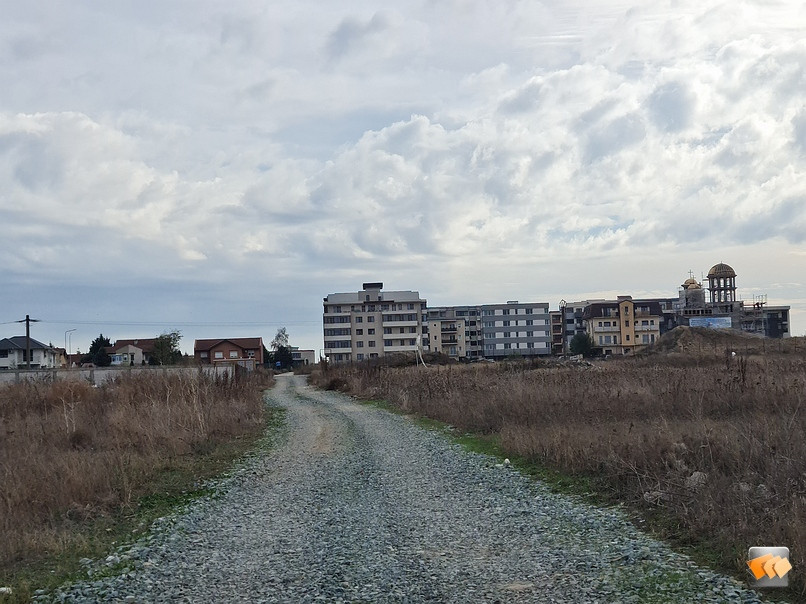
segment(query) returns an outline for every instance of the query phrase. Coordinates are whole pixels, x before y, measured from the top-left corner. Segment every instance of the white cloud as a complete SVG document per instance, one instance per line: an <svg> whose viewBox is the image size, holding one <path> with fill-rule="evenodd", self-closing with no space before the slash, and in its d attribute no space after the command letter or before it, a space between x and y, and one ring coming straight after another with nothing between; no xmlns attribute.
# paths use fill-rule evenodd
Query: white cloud
<svg viewBox="0 0 806 604"><path fill-rule="evenodd" d="M668 2L649 6L618 1L551 4L455 0L411 5L359 2L347 7L308 2L230 5L208 2L95 6L89 3L43 12L31 3L11 6L1 27L0 77L9 84L0 103L0 199L5 280L35 279L132 280L166 293L161 279L173 279L198 300L200 286L220 288L209 296L231 303L229 291L243 290L242 299L272 299L270 308L297 308L285 283L314 300L326 292L352 288L364 280L407 281L397 286L459 297L484 282L486 300L557 294L566 297L603 286L603 275L620 272L618 289L643 288L642 257L662 268L671 296L685 271L721 260L737 265L721 251L729 249L748 264L755 253L800 268L803 257L790 253L806 234L806 194L802 183L806 146L804 16L789 3ZM806 298L795 286L776 289L776 295Z"/></svg>

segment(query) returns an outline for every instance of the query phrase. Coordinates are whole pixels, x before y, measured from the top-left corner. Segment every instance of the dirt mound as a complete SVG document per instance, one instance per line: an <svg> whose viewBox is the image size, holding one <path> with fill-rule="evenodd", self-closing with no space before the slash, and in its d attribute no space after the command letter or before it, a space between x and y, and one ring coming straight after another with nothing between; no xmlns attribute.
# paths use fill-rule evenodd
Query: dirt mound
<svg viewBox="0 0 806 604"><path fill-rule="evenodd" d="M651 350L654 352L715 353L722 353L729 351L752 353L760 352L774 342L760 335L746 333L730 329L713 329L698 327L679 326L664 334Z"/></svg>

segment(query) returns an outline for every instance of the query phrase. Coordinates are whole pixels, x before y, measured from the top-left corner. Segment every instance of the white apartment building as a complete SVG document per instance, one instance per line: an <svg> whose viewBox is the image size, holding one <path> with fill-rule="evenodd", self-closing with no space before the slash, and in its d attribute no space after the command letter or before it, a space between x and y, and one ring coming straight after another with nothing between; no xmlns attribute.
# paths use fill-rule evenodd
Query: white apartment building
<svg viewBox="0 0 806 604"><path fill-rule="evenodd" d="M361 361L401 352L414 353L422 346L423 324L426 302L417 291L383 291L383 282L364 283L360 291L347 293L331 293L323 299L324 355L332 362L342 362Z"/></svg>
<svg viewBox="0 0 806 604"><path fill-rule="evenodd" d="M499 359L512 356L535 356L551 354L551 342L549 304L542 302L523 303L516 301L509 301L504 304L492 304L480 305L483 342L483 357L490 359Z"/></svg>
<svg viewBox="0 0 806 604"><path fill-rule="evenodd" d="M534 356L552 354L549 303L508 301L507 303L437 307L428 308L426 313L427 349L432 352L438 352L454 358L475 359L479 358L498 359L513 356Z"/></svg>

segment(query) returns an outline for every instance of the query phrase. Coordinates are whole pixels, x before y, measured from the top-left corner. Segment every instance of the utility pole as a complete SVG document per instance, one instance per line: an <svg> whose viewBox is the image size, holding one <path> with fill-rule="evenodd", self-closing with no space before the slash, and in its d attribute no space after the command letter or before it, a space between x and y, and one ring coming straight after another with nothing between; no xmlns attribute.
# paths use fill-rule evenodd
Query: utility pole
<svg viewBox="0 0 806 604"><path fill-rule="evenodd" d="M31 319L29 315L26 315L26 319L17 321L17 322L26 324L26 356L27 362L26 367L29 371L31 367L31 359L30 336L30 322L39 322L39 319Z"/></svg>

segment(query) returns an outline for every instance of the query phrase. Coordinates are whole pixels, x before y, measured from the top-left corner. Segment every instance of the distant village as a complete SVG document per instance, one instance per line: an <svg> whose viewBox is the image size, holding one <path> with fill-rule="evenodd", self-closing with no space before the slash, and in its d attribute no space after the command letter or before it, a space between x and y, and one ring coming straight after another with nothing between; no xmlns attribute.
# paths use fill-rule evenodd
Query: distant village
<svg viewBox="0 0 806 604"><path fill-rule="evenodd" d="M737 298L736 273L728 264L718 263L708 271L706 286L691 275L679 286L676 298L635 298L626 294L613 300L597 299L559 302L557 310L550 310L548 302L522 302L515 300L492 304L429 307L418 291L385 291L381 282L364 283L360 291L328 294L323 300L323 327L324 347L319 356L331 362L359 362L394 354L436 353L457 360L494 360L517 356L527 357L578 353L580 340L591 354L625 356L634 354L657 342L663 334L678 326L739 330L771 338L789 338L789 306L769 305L765 295L748 302ZM0 370L75 368L95 364L86 354L72 354L66 349L43 343L32 337L18 335L0 339ZM238 365L249 368L276 364L260 337L195 339L193 356L175 361L217 365ZM156 351L160 338L121 339L102 348L111 367L168 364ZM287 346L288 358L279 363L284 366L310 365L317 361L316 351Z"/></svg>
<svg viewBox="0 0 806 604"><path fill-rule="evenodd" d="M91 367L96 365L91 356L86 353L69 354L67 349L44 344L32 337L14 336L0 340L0 370L79 368ZM189 362L197 364L236 365L250 369L267 364L271 355L264 346L263 337L234 337L215 339L197 339L194 343L194 354L192 358L174 358L179 362ZM109 346L103 347L103 354L108 357L108 365L114 367L157 365L166 364L158 353L160 337L155 338L129 339L118 340ZM288 364L295 366L315 363L314 351L288 346ZM30 354L30 366L28 360Z"/></svg>
<svg viewBox="0 0 806 604"><path fill-rule="evenodd" d="M765 295L748 302L737 298L736 273L728 264L718 263L707 272L707 287L690 275L679 287L677 297L635 299L629 295L618 296L615 300L595 299L576 301L560 301L556 310L550 310L548 302L522 302L515 300L492 304L429 307L418 291L384 291L382 282L364 283L360 291L328 294L324 299L323 318L324 357L333 362L358 362L398 353L438 353L457 360L494 360L518 356L527 357L568 354L580 350L579 343L592 354L625 356L632 355L656 343L664 333L678 326L739 330L771 338L789 338L789 306L769 306Z"/></svg>

